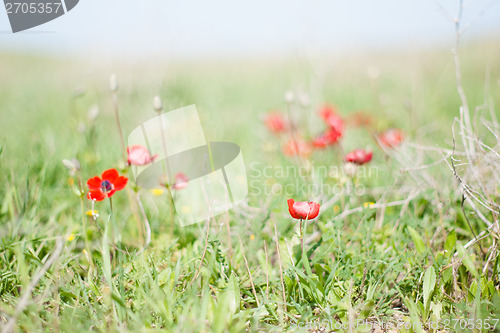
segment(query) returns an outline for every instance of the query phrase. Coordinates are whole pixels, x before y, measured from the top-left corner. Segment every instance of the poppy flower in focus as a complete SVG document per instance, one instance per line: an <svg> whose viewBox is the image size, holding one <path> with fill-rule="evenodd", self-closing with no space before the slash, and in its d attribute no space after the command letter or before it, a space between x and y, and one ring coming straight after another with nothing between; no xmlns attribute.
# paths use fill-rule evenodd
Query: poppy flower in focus
<svg viewBox="0 0 500 333"><path fill-rule="evenodd" d="M320 204L313 202L296 202L292 199L288 199L287 201L290 215L296 219L303 219L310 220L315 218L318 216L320 208Z"/></svg>
<svg viewBox="0 0 500 333"><path fill-rule="evenodd" d="M271 132L276 133L280 133L285 131L286 127L284 119L282 115L278 113L271 113L266 116L265 123L266 126Z"/></svg>
<svg viewBox="0 0 500 333"><path fill-rule="evenodd" d="M348 153L345 157L345 161L360 165L364 164L368 162L372 159L373 155L374 154L370 151L366 151L363 149L357 149Z"/></svg>
<svg viewBox="0 0 500 333"><path fill-rule="evenodd" d="M128 156L127 161L129 165L136 165L140 166L152 163L159 156L157 155L151 156L147 148L143 146L139 145L135 145L127 147L127 152Z"/></svg>
<svg viewBox="0 0 500 333"><path fill-rule="evenodd" d="M403 134L401 130L397 129L389 129L383 133L379 136L379 140L382 145L389 148L393 148L399 146L403 140Z"/></svg>
<svg viewBox="0 0 500 333"><path fill-rule="evenodd" d="M103 201L106 197L110 198L115 192L123 189L127 184L129 178L120 175L116 169L109 169L102 173L101 177L96 176L91 178L87 181L87 185L89 188L89 192L87 196L89 200Z"/></svg>
<svg viewBox="0 0 500 333"><path fill-rule="evenodd" d="M300 139L294 140L295 139L290 139L283 149L284 154L289 156L298 155L306 157L310 154L311 150L308 144L304 142L304 141Z"/></svg>
<svg viewBox="0 0 500 333"><path fill-rule="evenodd" d="M189 178L183 173L178 173L175 177L175 182L173 186L174 189L178 190L186 188L188 185Z"/></svg>

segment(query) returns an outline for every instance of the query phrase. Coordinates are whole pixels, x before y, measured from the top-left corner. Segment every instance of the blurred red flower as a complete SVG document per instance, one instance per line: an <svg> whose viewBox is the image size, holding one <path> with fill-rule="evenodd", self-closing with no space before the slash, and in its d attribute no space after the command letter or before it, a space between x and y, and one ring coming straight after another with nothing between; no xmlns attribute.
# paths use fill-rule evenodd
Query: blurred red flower
<svg viewBox="0 0 500 333"><path fill-rule="evenodd" d="M87 196L89 200L103 201L106 197L110 198L115 192L123 189L126 185L128 181L128 178L119 175L118 171L115 169L109 169L102 173L101 177L96 176L91 178L87 181L87 185L89 188L89 192Z"/></svg>
<svg viewBox="0 0 500 333"><path fill-rule="evenodd" d="M157 155L151 156L147 148L140 145L135 145L127 147L127 151L128 155L127 161L129 165L137 165L139 166L149 164L153 162L159 156Z"/></svg>
<svg viewBox="0 0 500 333"><path fill-rule="evenodd" d="M313 139L312 144L313 147L318 148L325 148L328 144L328 140L324 134L321 135Z"/></svg>
<svg viewBox="0 0 500 333"><path fill-rule="evenodd" d="M306 157L310 154L311 150L308 144L304 142L304 141L300 139L294 140L295 139L290 139L283 149L284 154L289 156L298 155Z"/></svg>
<svg viewBox="0 0 500 333"><path fill-rule="evenodd" d="M329 145L337 143L341 138L343 133L344 127L344 123L341 117L337 114L336 109L332 106L326 105L320 110L319 114L327 126L327 129L324 133L317 137L312 141L312 145L316 148L323 148Z"/></svg>
<svg viewBox="0 0 500 333"><path fill-rule="evenodd" d="M287 201L290 215L296 219L305 219L310 220L315 218L319 215L320 206L318 203L312 202L296 202L292 199L288 199Z"/></svg>
<svg viewBox="0 0 500 333"><path fill-rule="evenodd" d="M370 151L366 151L363 149L357 149L348 153L345 157L345 161L348 162L354 163L360 165L364 164L368 162L372 159L373 155L374 154Z"/></svg>
<svg viewBox="0 0 500 333"><path fill-rule="evenodd" d="M276 133L280 133L285 131L286 130L286 126L285 121L282 115L278 113L270 113L266 116L265 123L266 126L271 132Z"/></svg>
<svg viewBox="0 0 500 333"><path fill-rule="evenodd" d="M326 120L327 119L331 116L333 116L337 114L338 112L337 108L331 105L325 105L320 109L319 113L322 119Z"/></svg>
<svg viewBox="0 0 500 333"><path fill-rule="evenodd" d="M339 139L342 136L344 127L344 123L342 119L338 114L336 110L337 109L331 106L327 105L320 110L320 115L326 124L330 129L330 130L335 131Z"/></svg>
<svg viewBox="0 0 500 333"><path fill-rule="evenodd" d="M332 128L330 128L324 133L317 137L312 141L312 145L316 148L323 148L329 145L335 144L339 141L341 137L341 133L337 132L338 131Z"/></svg>
<svg viewBox="0 0 500 333"><path fill-rule="evenodd" d="M188 185L189 178L183 173L178 173L175 177L175 181L173 187L174 189L178 190L186 188Z"/></svg>
<svg viewBox="0 0 500 333"><path fill-rule="evenodd" d="M403 140L403 132L399 129L389 129L383 133L379 136L379 140L382 145L387 147L389 148L393 148L399 146Z"/></svg>
<svg viewBox="0 0 500 333"><path fill-rule="evenodd" d="M347 120L345 121L355 127L360 127L362 126L367 127L371 126L373 122L373 118L370 115L363 111L357 111L349 115Z"/></svg>

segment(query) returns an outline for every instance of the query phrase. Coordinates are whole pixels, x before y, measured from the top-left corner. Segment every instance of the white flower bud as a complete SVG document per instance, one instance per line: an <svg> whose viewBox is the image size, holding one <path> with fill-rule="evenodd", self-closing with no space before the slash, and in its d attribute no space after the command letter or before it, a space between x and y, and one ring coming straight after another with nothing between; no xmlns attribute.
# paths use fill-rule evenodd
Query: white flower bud
<svg viewBox="0 0 500 333"><path fill-rule="evenodd" d="M70 159L72 160L63 159L62 162L63 164L70 173L72 175L74 175L80 168L81 167L79 161L75 158Z"/></svg>
<svg viewBox="0 0 500 333"><path fill-rule="evenodd" d="M112 74L110 78L110 90L113 92L117 92L119 88L119 86L117 78L115 74Z"/></svg>
<svg viewBox="0 0 500 333"><path fill-rule="evenodd" d="M295 96L293 92L291 91L287 91L285 95L285 99L286 103L290 103L289 104L294 102L295 98Z"/></svg>
<svg viewBox="0 0 500 333"><path fill-rule="evenodd" d="M155 96L153 99L153 107L155 111L159 113L162 112L163 108L162 101L160 97L159 96Z"/></svg>

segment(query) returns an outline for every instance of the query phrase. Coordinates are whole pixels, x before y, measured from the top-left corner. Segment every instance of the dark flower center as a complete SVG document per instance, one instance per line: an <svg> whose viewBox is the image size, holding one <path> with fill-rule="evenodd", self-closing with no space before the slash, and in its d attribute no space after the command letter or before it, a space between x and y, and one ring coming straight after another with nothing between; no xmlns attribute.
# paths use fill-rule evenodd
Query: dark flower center
<svg viewBox="0 0 500 333"><path fill-rule="evenodd" d="M112 184L107 180L105 180L101 182L101 188L103 192L108 192L112 190L113 188L113 184Z"/></svg>

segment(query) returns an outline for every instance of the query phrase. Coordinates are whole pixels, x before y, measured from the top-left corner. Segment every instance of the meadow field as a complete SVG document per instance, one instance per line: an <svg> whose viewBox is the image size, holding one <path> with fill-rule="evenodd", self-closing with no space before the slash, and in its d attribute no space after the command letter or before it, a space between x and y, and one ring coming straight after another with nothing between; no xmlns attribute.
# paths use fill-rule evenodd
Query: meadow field
<svg viewBox="0 0 500 333"><path fill-rule="evenodd" d="M461 46L461 81L458 85L452 45L393 52L387 51L333 55L310 53L287 59L277 58L230 61L130 61L111 65L85 59L72 61L14 54L0 54L0 324L4 332L162 331L185 332L335 331L370 332L500 332L499 188L500 45L495 38ZM157 114L153 107L154 96L160 96L165 112L195 103L207 141L227 141L240 145L247 172L248 196L239 206L207 221L183 227L175 223L169 189L150 190L137 187L126 159L116 120L117 114L125 140L132 130ZM111 200L91 202L87 180L113 167L129 181ZM287 203L289 199L319 203L319 215L312 220L292 217ZM322 143L327 109L344 125L335 142ZM348 164L345 156L356 148L373 152L373 158ZM402 134L402 140L385 145L381 135L392 128ZM110 87L110 76L115 75L119 86ZM465 96L470 124L463 115Z"/></svg>

